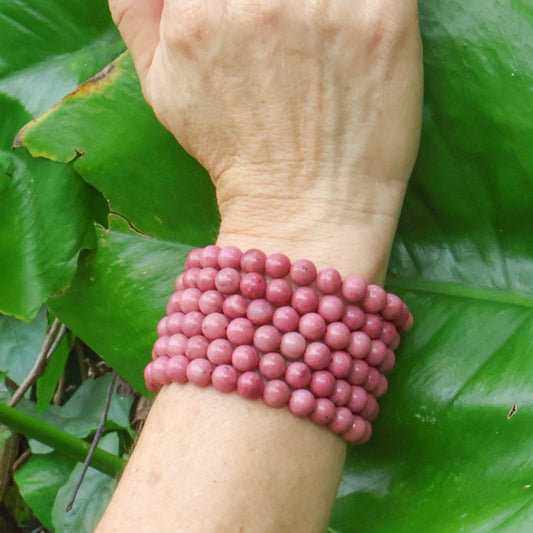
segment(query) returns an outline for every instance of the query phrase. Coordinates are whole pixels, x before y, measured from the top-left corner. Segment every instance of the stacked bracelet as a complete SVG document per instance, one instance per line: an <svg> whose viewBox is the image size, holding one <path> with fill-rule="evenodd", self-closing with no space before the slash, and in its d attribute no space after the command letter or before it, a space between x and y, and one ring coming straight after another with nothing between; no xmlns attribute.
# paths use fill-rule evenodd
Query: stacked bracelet
<svg viewBox="0 0 533 533"><path fill-rule="evenodd" d="M189 252L184 271L176 280L176 288L167 305L167 315L157 324L159 337L155 343L151 361L144 370L147 388L156 394L164 384L189 382L202 387L210 385L224 393L235 391L246 399L262 399L269 406L277 408L287 407L297 417L308 417L315 423L328 428L349 442L362 443L369 439L372 431L370 423L380 411L377 400L386 392L388 384L385 375L392 370L401 333L410 329L413 319L407 307L398 296L388 293L378 285L368 284L361 277L350 275L343 279L335 269L329 268L319 271L308 259L292 262L283 254L266 255L257 249L242 253L238 248L212 245Z"/></svg>

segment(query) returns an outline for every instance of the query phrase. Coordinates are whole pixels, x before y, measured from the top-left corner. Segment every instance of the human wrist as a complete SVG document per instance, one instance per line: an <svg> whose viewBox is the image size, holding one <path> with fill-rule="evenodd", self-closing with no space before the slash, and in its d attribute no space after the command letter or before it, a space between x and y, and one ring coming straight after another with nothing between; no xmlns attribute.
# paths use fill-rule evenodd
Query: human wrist
<svg viewBox="0 0 533 533"><path fill-rule="evenodd" d="M292 260L307 258L313 261L318 268L335 267L342 275L355 274L361 275L369 283L383 284L404 192L400 190L385 196L382 205L361 202L343 199L331 201L318 198L237 197L226 203L221 211L222 218L217 244L221 246L233 245L242 249L259 248L268 253L284 253Z"/></svg>

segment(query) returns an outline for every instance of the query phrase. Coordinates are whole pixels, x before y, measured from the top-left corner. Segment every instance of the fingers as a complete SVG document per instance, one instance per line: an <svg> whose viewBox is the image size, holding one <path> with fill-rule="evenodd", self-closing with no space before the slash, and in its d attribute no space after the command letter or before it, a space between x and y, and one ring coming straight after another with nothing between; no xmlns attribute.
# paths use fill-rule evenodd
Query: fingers
<svg viewBox="0 0 533 533"><path fill-rule="evenodd" d="M152 61L154 53L159 41L159 28L163 4L163 0L109 0L109 5L113 19L133 57L139 76L142 82Z"/></svg>

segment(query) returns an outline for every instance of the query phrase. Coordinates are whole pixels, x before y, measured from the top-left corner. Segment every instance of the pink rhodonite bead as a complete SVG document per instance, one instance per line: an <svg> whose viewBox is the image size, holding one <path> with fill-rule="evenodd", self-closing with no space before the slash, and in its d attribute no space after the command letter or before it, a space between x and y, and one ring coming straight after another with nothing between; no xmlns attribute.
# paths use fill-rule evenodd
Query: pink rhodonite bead
<svg viewBox="0 0 533 533"><path fill-rule="evenodd" d="M236 345L250 344L252 342L255 330L253 325L247 318L236 318L230 322L226 329L226 336L229 341Z"/></svg>
<svg viewBox="0 0 533 533"><path fill-rule="evenodd" d="M233 346L228 340L224 339L217 339L210 343L207 349L207 358L215 365L220 365L227 364L231 363L231 360L233 352Z"/></svg>
<svg viewBox="0 0 533 533"><path fill-rule="evenodd" d="M292 294L292 289L290 285L286 280L282 279L273 279L267 286L266 293L266 297L268 301L275 305L279 307L287 305L291 302Z"/></svg>
<svg viewBox="0 0 533 533"><path fill-rule="evenodd" d="M367 441L371 433L371 427L369 423L361 417L356 415L354 418L352 425L342 436L347 442L354 443L361 443L365 442L365 437ZM368 438L366 436L368 433Z"/></svg>
<svg viewBox="0 0 533 533"><path fill-rule="evenodd" d="M266 255L261 251L256 249L252 249L247 251L242 255L241 260L241 267L243 271L248 273L253 272L260 273L264 272L266 259Z"/></svg>
<svg viewBox="0 0 533 533"><path fill-rule="evenodd" d="M235 269L231 268L224 268L218 272L215 278L215 286L217 290L221 293L225 295L235 294L239 289L241 279L241 275L239 271Z"/></svg>
<svg viewBox="0 0 533 533"><path fill-rule="evenodd" d="M317 272L315 265L310 261L305 259L301 259L294 262L291 268L290 273L291 278L294 283L300 286L308 286L314 283L316 278Z"/></svg>
<svg viewBox="0 0 533 533"><path fill-rule="evenodd" d="M321 338L324 334L326 330L326 323L324 319L320 314L316 313L307 313L300 318L299 325L299 331L306 339L313 340L317 340Z"/></svg>
<svg viewBox="0 0 533 533"><path fill-rule="evenodd" d="M220 339L226 337L226 329L229 324L229 320L224 314L218 313L211 313L205 317L202 323L202 332L205 337L210 340Z"/></svg>
<svg viewBox="0 0 533 533"><path fill-rule="evenodd" d="M182 333L181 327L183 319L185 315L181 312L177 312L172 314L167 317L167 329L169 334L173 334Z"/></svg>
<svg viewBox="0 0 533 533"><path fill-rule="evenodd" d="M215 290L208 290L201 295L198 303L199 309L203 314L207 315L213 313L220 313L223 307L224 299L223 295L219 291Z"/></svg>
<svg viewBox="0 0 533 533"><path fill-rule="evenodd" d="M291 300L291 304L293 308L301 314L304 314L317 311L319 300L317 293L310 287L299 287L293 292Z"/></svg>
<svg viewBox="0 0 533 533"><path fill-rule="evenodd" d="M261 299L257 299L250 302L247 309L247 317L254 325L259 326L265 325L271 322L274 311L271 304L267 300Z"/></svg>
<svg viewBox="0 0 533 533"><path fill-rule="evenodd" d="M300 317L297 311L293 308L289 306L285 306L279 308L274 312L272 320L273 324L279 331L284 332L291 332L297 329L299 323Z"/></svg>
<svg viewBox="0 0 533 533"><path fill-rule="evenodd" d="M335 377L340 379L345 378L349 375L352 368L353 363L352 358L347 352L343 351L336 351L331 354L331 360L329 364L328 369Z"/></svg>
<svg viewBox="0 0 533 533"><path fill-rule="evenodd" d="M366 287L365 295L361 304L365 311L369 313L378 313L382 311L385 307L387 302L387 293L380 285L371 284Z"/></svg>
<svg viewBox="0 0 533 533"><path fill-rule="evenodd" d="M202 294L200 290L195 288L190 288L183 291L180 297L180 308L183 313L188 313L199 310L198 302L201 295Z"/></svg>
<svg viewBox="0 0 533 533"><path fill-rule="evenodd" d="M224 315L230 319L234 319L246 316L247 302L245 298L239 294L235 294L230 296L226 297L223 303L223 311Z"/></svg>
<svg viewBox="0 0 533 533"><path fill-rule="evenodd" d="M242 345L236 347L233 352L232 357L232 364L235 369L241 372L246 372L255 370L258 366L259 362L259 356L256 349L249 345Z"/></svg>
<svg viewBox="0 0 533 533"><path fill-rule="evenodd" d="M214 245L209 245L202 249L201 257L200 261L203 268L218 268L218 256L221 250L220 246Z"/></svg>
<svg viewBox="0 0 533 533"><path fill-rule="evenodd" d="M299 389L304 388L308 386L311 380L311 372L305 363L301 362L293 362L288 365L285 374L285 380L289 386L295 389Z"/></svg>
<svg viewBox="0 0 533 533"><path fill-rule="evenodd" d="M213 290L215 287L215 279L219 271L210 267L208 267L201 270L197 280L197 286L200 291L204 292L209 290Z"/></svg>
<svg viewBox="0 0 533 533"><path fill-rule="evenodd" d="M285 374L286 368L286 363L284 358L278 353L274 352L270 353L267 353L261 357L259 364L259 370L262 376L270 380L274 380L282 378Z"/></svg>
<svg viewBox="0 0 533 533"><path fill-rule="evenodd" d="M348 353L353 357L359 359L363 359L367 356L370 351L371 347L371 341L368 335L361 331L357 331L350 334L350 342L347 348Z"/></svg>
<svg viewBox="0 0 533 533"><path fill-rule="evenodd" d="M167 367L167 374L171 381L182 384L186 383L188 380L186 372L189 362L188 358L183 355L178 355L169 359Z"/></svg>
<svg viewBox="0 0 533 533"><path fill-rule="evenodd" d="M369 354L365 358L366 362L371 366L378 367L383 361L385 357L387 349L386 345L382 341L378 340L372 340Z"/></svg>
<svg viewBox="0 0 533 533"><path fill-rule="evenodd" d="M296 332L288 332L283 335L281 339L280 348L280 352L288 359L293 361L298 359L302 357L305 351L307 344L306 340L300 333Z"/></svg>
<svg viewBox="0 0 533 533"><path fill-rule="evenodd" d="M182 322L182 330L185 335L189 337L202 334L202 323L205 316L201 312L197 311L193 311L185 315Z"/></svg>
<svg viewBox="0 0 533 533"><path fill-rule="evenodd" d="M368 394L366 390L362 387L358 386L352 386L350 398L348 402L347 407L354 413L361 411L365 406L367 402L368 398Z"/></svg>
<svg viewBox="0 0 533 533"><path fill-rule="evenodd" d="M265 270L267 274L273 278L282 278L286 277L289 273L291 268L291 263L289 259L286 255L278 253L269 255L266 259L265 264Z"/></svg>
<svg viewBox="0 0 533 533"><path fill-rule="evenodd" d="M337 407L333 419L329 425L330 430L337 434L341 434L347 431L351 426L353 424L354 416L350 410L346 407Z"/></svg>
<svg viewBox="0 0 533 533"><path fill-rule="evenodd" d="M211 382L211 376L213 369L213 365L207 359L203 359L195 359L188 364L186 373L189 381L197 386L204 387L208 386Z"/></svg>
<svg viewBox="0 0 533 533"><path fill-rule="evenodd" d="M240 263L242 252L237 248L233 246L229 246L222 248L218 255L218 264L221 269L227 268L238 269L240 268Z"/></svg>
<svg viewBox="0 0 533 533"><path fill-rule="evenodd" d="M265 294L267 285L265 278L260 274L256 272L249 272L244 275L241 279L240 284L240 291L242 295L246 298L254 299L263 298Z"/></svg>
<svg viewBox="0 0 533 533"><path fill-rule="evenodd" d="M263 392L263 399L268 406L276 408L280 408L287 405L291 394L289 387L284 381L276 379L266 383Z"/></svg>
<svg viewBox="0 0 533 533"><path fill-rule="evenodd" d="M336 380L332 373L328 371L324 370L313 372L310 384L310 389L316 397L330 397L333 393L335 389Z"/></svg>
<svg viewBox="0 0 533 533"><path fill-rule="evenodd" d="M192 268L196 268L201 267L202 250L201 248L197 248L190 251L185 262L185 268L188 270Z"/></svg>
<svg viewBox="0 0 533 533"><path fill-rule="evenodd" d="M360 301L364 297L366 290L366 283L362 277L353 275L350 275L345 277L343 281L341 290L342 294L347 301L351 303L356 303Z"/></svg>
<svg viewBox="0 0 533 533"><path fill-rule="evenodd" d="M273 326L269 325L263 325L256 330L254 334L253 342L257 349L264 353L273 352L279 348L281 340L281 335L279 331Z"/></svg>
<svg viewBox="0 0 533 533"><path fill-rule="evenodd" d="M185 351L185 355L190 359L206 358L207 354L207 350L209 343L208 339L202 335L197 335L188 339L187 344Z"/></svg>
<svg viewBox="0 0 533 533"><path fill-rule="evenodd" d="M342 285L342 279L338 271L332 268L327 268L320 271L317 275L316 280L317 288L324 294L334 294L339 291Z"/></svg>
<svg viewBox="0 0 533 533"><path fill-rule="evenodd" d="M344 323L340 322L333 322L328 325L326 331L324 335L324 342L333 350L343 350L347 348L350 343L351 338L350 335L350 331Z"/></svg>
<svg viewBox="0 0 533 533"><path fill-rule="evenodd" d="M315 407L315 403L316 401L314 396L309 390L305 389L300 389L293 391L289 401L289 408L290 412L296 416L301 417L305 417L312 413Z"/></svg>
<svg viewBox="0 0 533 533"><path fill-rule="evenodd" d="M330 398L335 404L335 405L340 407L346 405L350 399L351 395L351 387L347 381L343 380L336 380L335 387L333 392Z"/></svg>
<svg viewBox="0 0 533 533"><path fill-rule="evenodd" d="M326 398L317 398L315 403L315 407L311 415L311 420L315 423L319 425L326 425L330 423L333 419L335 415L335 404L330 400Z"/></svg>
<svg viewBox="0 0 533 533"><path fill-rule="evenodd" d="M345 306L342 300L338 296L332 295L326 295L320 299L318 307L318 313L328 322L335 322L341 320L345 312Z"/></svg>
<svg viewBox="0 0 533 533"><path fill-rule="evenodd" d="M342 319L342 322L346 324L349 329L353 332L361 329L365 323L366 319L366 314L359 307L351 305L352 306L346 306Z"/></svg>
<svg viewBox="0 0 533 533"><path fill-rule="evenodd" d="M350 372L347 377L348 382L352 385L364 385L368 379L369 371L369 366L366 361L358 359L354 360L352 368Z"/></svg>
<svg viewBox="0 0 533 533"><path fill-rule="evenodd" d="M402 306L403 302L397 295L388 293L387 296L387 301L385 306L381 313L383 318L388 321L396 320L400 317L402 310Z"/></svg>
<svg viewBox="0 0 533 533"><path fill-rule="evenodd" d="M264 385L263 381L259 375L254 372L251 371L243 373L238 379L237 384L237 390L239 394L244 398L251 399L258 399L262 397L263 393Z"/></svg>
<svg viewBox="0 0 533 533"><path fill-rule="evenodd" d="M186 349L188 341L188 337L182 334L174 334L168 339L167 348L167 352L168 356L172 357L185 354Z"/></svg>
<svg viewBox="0 0 533 533"><path fill-rule="evenodd" d="M219 391L226 393L234 391L236 389L238 377L238 373L232 365L223 364L214 368L211 376L211 380L214 388Z"/></svg>
<svg viewBox="0 0 533 533"><path fill-rule="evenodd" d="M331 361L331 351L324 343L320 342L314 342L307 345L304 354L304 361L311 369L316 370L321 370L327 368Z"/></svg>
<svg viewBox="0 0 533 533"><path fill-rule="evenodd" d="M372 339L376 339L379 338L382 332L383 322L382 318L378 315L370 313L366 314L366 320L362 330L364 332Z"/></svg>

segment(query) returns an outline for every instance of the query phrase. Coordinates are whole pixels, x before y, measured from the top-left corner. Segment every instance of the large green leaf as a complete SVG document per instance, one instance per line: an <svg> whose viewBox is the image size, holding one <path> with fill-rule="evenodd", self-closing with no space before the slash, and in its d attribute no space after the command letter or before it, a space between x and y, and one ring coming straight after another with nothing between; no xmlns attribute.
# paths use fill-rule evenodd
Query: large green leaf
<svg viewBox="0 0 533 533"><path fill-rule="evenodd" d="M330 527L340 533L366 531L529 532L533 518L533 372L531 339L533 335L533 216L532 90L533 82L533 7L522 1L480 3L473 0L438 2L420 1L421 25L425 48L426 95L422 147L392 255L388 285L405 297L415 313L416 327L406 338L370 444L349 451L342 482ZM81 174L108 195L115 208L138 229L157 238L150 239L116 226L98 230L98 250L85 254L71 289L51 304L60 316L139 388L143 363L148 359L155 326L186 248L166 240L195 244L198 235L206 236L205 228L196 234L186 226L195 214L182 221L168 217L160 229L139 206L139 189L168 178L159 148L132 127L132 115L148 116L137 90L117 91L131 67L123 57L107 82L87 97L76 94L53 112L27 129L23 138L34 153L69 162L78 148L86 153L74 163ZM106 171L114 155L121 157L124 131L129 131L128 144L149 147L142 154L142 173L133 172L129 186L135 193L130 205L119 197L114 174ZM105 109L121 109L122 115L113 115L111 132L102 133L103 122L95 122L93 106L102 99L100 92L113 96ZM83 127L85 116L105 142L89 144L76 130ZM179 180L175 188L192 187L186 174L171 168ZM161 213L167 212L173 186L163 191ZM127 113L119 100L128 95L131 106Z"/></svg>
<svg viewBox="0 0 533 533"><path fill-rule="evenodd" d="M171 239L190 244L206 244L216 237L218 218L213 187L205 170L178 146L173 136L158 123L152 111L144 102L131 57L126 52L98 77L83 85L57 107L24 128L17 140L27 145L33 155L64 162L75 160L74 167L85 179L103 193L109 201L111 210L122 215L141 233L162 239Z"/></svg>

